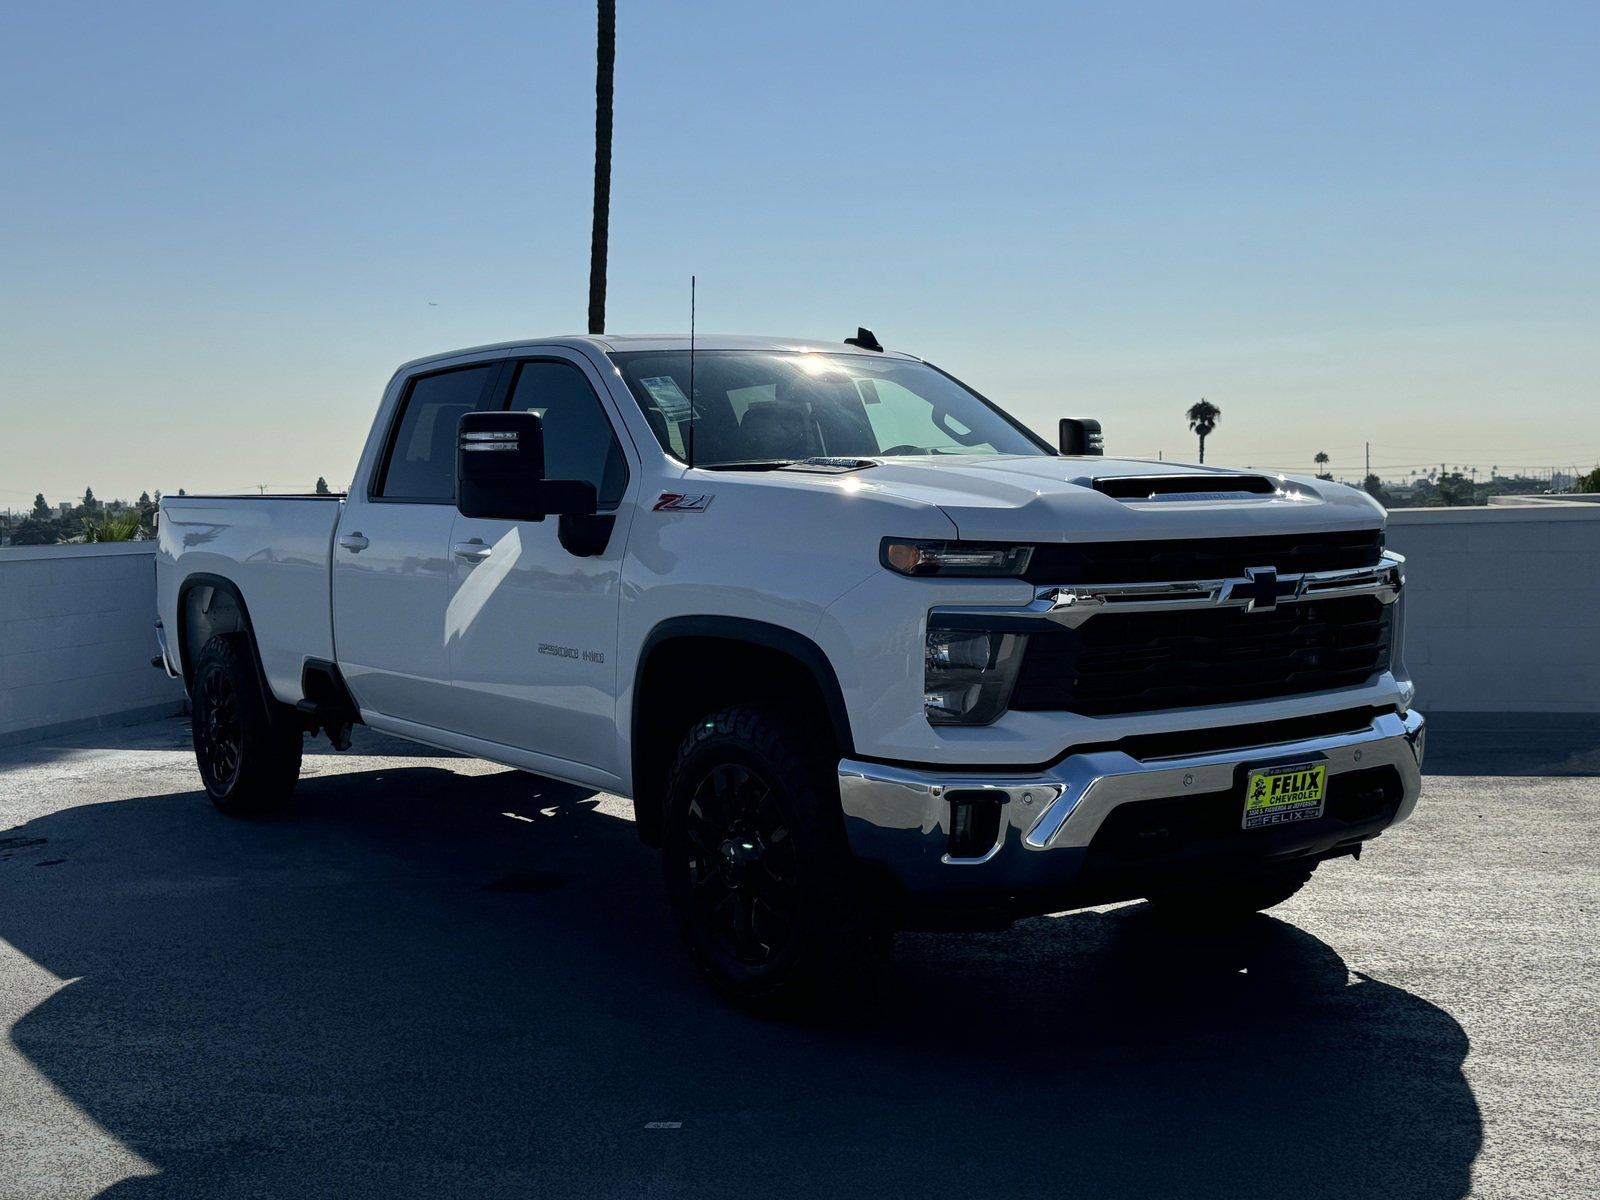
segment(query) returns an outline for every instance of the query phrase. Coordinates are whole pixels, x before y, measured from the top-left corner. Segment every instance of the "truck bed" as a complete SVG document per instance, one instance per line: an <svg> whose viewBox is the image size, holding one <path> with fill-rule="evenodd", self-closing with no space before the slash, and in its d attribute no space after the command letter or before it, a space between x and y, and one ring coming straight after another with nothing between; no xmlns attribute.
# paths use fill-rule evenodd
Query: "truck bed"
<svg viewBox="0 0 1600 1200"><path fill-rule="evenodd" d="M333 658L331 596L332 543L342 505L342 496L213 496L163 497L157 557L158 607L163 622L174 634L180 627L176 593L183 580L206 575L233 582L245 597L269 686L279 699L292 703L300 697L301 670L307 657Z"/></svg>

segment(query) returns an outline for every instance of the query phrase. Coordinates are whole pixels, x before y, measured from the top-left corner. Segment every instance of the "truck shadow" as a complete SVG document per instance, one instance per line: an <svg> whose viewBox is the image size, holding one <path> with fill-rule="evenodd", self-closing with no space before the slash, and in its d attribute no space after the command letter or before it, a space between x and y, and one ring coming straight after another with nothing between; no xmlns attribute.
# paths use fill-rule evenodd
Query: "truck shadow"
<svg viewBox="0 0 1600 1200"><path fill-rule="evenodd" d="M67 809L8 832L21 848L0 865L0 936L58 977L71 980L14 1025L12 1041L60 1093L160 1172L115 1183L104 1196L507 1196L1070 1195L1094 1197L1462 1197L1481 1141L1481 1116L1461 1070L1468 1039L1450 1015L1408 991L1350 973L1333 949L1291 925L1262 916L1238 935L1199 943L1168 940L1138 906L1026 922L1007 934L906 937L891 977L854 1012L808 1022L760 1021L717 1004L693 976L665 918L656 861L626 822L574 789L512 772L475 776L406 764L391 770L307 779L287 817L233 822L194 792Z"/></svg>
<svg viewBox="0 0 1600 1200"><path fill-rule="evenodd" d="M102 727L9 746L0 745L5 760L0 772L9 767L39 765L95 751L172 750L175 736L180 746L187 748L191 736L189 719L187 715L176 714L153 720L145 717L128 726L112 722ZM354 729L354 752L363 755L379 755L390 758L456 758L453 753L375 731L365 726ZM313 765L319 758L336 757L347 752L335 751L324 737L307 737L304 746L305 761Z"/></svg>

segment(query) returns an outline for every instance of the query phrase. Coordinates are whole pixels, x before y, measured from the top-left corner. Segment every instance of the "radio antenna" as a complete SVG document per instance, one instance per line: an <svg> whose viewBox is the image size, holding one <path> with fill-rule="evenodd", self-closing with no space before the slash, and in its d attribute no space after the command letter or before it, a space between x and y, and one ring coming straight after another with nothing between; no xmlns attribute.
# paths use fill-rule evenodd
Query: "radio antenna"
<svg viewBox="0 0 1600 1200"><path fill-rule="evenodd" d="M691 315L689 349L689 401L687 444L687 465L692 469L695 465L695 326L696 302L696 277L691 274Z"/></svg>

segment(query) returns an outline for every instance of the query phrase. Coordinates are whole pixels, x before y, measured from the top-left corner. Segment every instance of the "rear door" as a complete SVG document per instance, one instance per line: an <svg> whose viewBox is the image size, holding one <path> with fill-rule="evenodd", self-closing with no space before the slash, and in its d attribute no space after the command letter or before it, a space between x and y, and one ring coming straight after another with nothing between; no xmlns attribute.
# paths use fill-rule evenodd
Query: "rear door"
<svg viewBox="0 0 1600 1200"><path fill-rule="evenodd" d="M457 516L451 536L454 574L446 621L457 718L462 733L548 757L550 772L572 778L593 778L587 766L616 777L620 755L616 733L616 654L622 558L638 485L638 466L595 368L579 355L553 352L508 363L504 408L542 414L547 479L587 480L597 488L601 514L613 523L604 548L594 555L576 554L561 543L561 518L519 522Z"/></svg>
<svg viewBox="0 0 1600 1200"><path fill-rule="evenodd" d="M336 655L351 691L362 710L433 728L451 728L450 670L445 640L445 621L453 574L450 546L454 518L457 424L461 415L489 405L505 358L500 356L418 373L405 381L366 485L351 491L333 547L333 606Z"/></svg>

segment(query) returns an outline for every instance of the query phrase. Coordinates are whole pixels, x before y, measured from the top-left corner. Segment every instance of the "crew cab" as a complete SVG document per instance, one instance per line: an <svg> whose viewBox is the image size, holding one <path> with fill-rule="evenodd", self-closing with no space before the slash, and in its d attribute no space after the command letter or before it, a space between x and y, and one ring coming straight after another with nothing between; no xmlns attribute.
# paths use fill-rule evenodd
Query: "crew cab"
<svg viewBox="0 0 1600 1200"><path fill-rule="evenodd" d="M862 333L843 345L784 338L560 337L470 349L405 363L387 385L347 495L164 497L157 554L159 664L188 687L199 772L215 805L234 814L280 805L295 785L304 738L321 730L345 747L352 723L632 799L639 837L662 850L667 896L698 965L723 994L756 1003L848 984L879 961L899 928L995 927L1025 915L1138 898L1188 920L1225 920L1287 899L1323 860L1352 855L1415 807L1424 734L1403 660L1403 560L1384 549L1384 511L1362 492L1324 480L1104 457L1090 423L1065 421L1056 446L944 371Z"/></svg>

